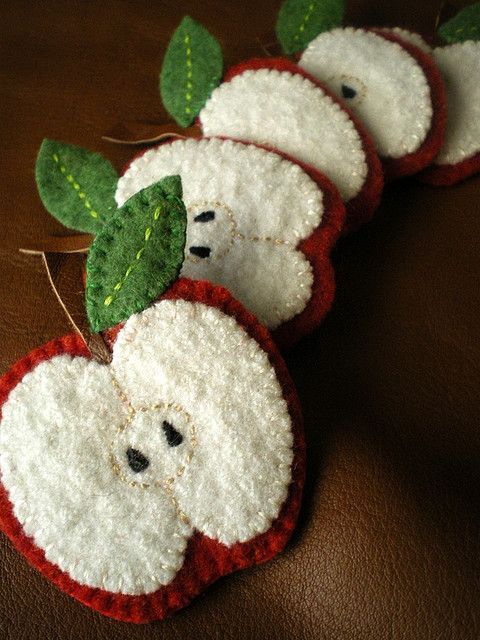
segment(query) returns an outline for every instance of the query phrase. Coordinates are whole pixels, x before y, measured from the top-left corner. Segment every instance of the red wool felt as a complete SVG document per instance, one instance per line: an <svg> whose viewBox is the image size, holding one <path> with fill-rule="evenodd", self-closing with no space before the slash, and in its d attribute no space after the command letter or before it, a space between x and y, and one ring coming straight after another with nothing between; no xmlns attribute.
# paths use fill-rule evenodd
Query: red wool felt
<svg viewBox="0 0 480 640"><path fill-rule="evenodd" d="M480 152L457 164L441 165L433 164L420 174L419 178L422 182L437 186L451 186L461 182L474 175L480 172Z"/></svg>
<svg viewBox="0 0 480 640"><path fill-rule="evenodd" d="M433 113L430 131L419 149L412 153L400 158L382 158L385 177L386 181L391 181L402 177L416 174L430 165L438 154L444 143L447 117L447 102L444 82L439 70L433 59L416 46L404 40L395 34L378 29L369 29L374 33L389 41L397 43L415 59L424 73L430 88Z"/></svg>
<svg viewBox="0 0 480 640"><path fill-rule="evenodd" d="M313 276L312 295L304 310L299 314L273 331L272 335L280 350L288 350L303 337L318 327L330 309L333 303L335 290L335 276L333 267L330 260L330 255L343 229L345 221L345 207L336 187L326 176L312 166L297 160L285 153L271 147L222 136L217 136L223 140L231 140L246 145L251 145L272 152L289 161L300 166L318 185L323 195L324 212L321 223L309 237L303 240L297 245L296 249L302 252L312 266ZM143 150L134 157L131 162L142 156L147 150ZM172 144L176 140L168 140L159 145ZM195 140L209 139L195 136ZM129 167L130 163L124 167L123 174Z"/></svg>
<svg viewBox="0 0 480 640"><path fill-rule="evenodd" d="M117 594L79 584L45 558L44 552L24 533L21 525L15 517L7 492L0 483L0 528L32 565L61 589L84 604L108 616L127 622L142 623L165 618L184 606L216 580L234 571L265 562L283 550L294 529L300 506L305 474L305 448L301 407L296 391L285 364L267 330L225 289L206 282L179 279L161 299L179 299L202 303L214 307L235 318L237 322L266 352L280 382L292 421L294 459L292 463L292 479L287 498L278 517L267 532L249 541L228 547L197 532L189 541L183 566L170 584L150 594L137 596ZM55 340L35 350L14 365L0 380L0 402L2 406L11 391L25 375L43 361L64 353L74 356L91 357L82 339L77 335L70 335ZM109 331L110 340L114 341L120 326Z"/></svg>
<svg viewBox="0 0 480 640"><path fill-rule="evenodd" d="M362 189L353 199L346 203L346 221L344 229L345 233L353 231L369 221L379 205L383 187L383 174L381 162L376 152L374 143L364 126L347 106L332 93L329 89L308 73L288 59L280 58L255 58L232 67L225 75L224 82L229 82L232 78L249 70L272 69L301 75L309 80L318 87L345 111L353 122L361 138L368 168L367 177Z"/></svg>

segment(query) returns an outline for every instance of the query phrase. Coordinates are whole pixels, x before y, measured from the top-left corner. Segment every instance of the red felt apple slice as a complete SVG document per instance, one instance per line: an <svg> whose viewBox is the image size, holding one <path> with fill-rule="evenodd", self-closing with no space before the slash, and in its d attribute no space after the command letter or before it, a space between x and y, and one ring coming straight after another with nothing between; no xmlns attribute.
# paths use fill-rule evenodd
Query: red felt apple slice
<svg viewBox="0 0 480 640"><path fill-rule="evenodd" d="M430 166L423 171L419 176L422 181L439 186L450 186L480 172L480 42L471 40L463 41L432 49L419 34L396 28L393 32L407 42L414 43L435 61L444 80L447 94L448 111L444 144Z"/></svg>
<svg viewBox="0 0 480 640"><path fill-rule="evenodd" d="M334 275L329 255L343 226L345 209L337 190L327 178L313 167L297 163L285 155L251 144L218 138L202 139L191 138L163 144L145 152L133 160L118 182L116 194L117 205L121 206L133 195L173 172L182 176L183 197L187 210L187 238L184 264L181 272L184 277L207 280L225 286L270 330L279 346L286 348L318 326L332 304L335 290Z"/></svg>
<svg viewBox="0 0 480 640"><path fill-rule="evenodd" d="M296 522L304 479L304 445L299 401L285 366L268 333L225 289L203 282L180 280L156 303L118 328L110 366L93 361L79 336L63 337L35 350L17 364L0 380L1 421L0 426L0 526L29 562L67 594L110 617L138 623L164 618L182 607L214 581L230 572L266 561L283 549Z"/></svg>
<svg viewBox="0 0 480 640"><path fill-rule="evenodd" d="M351 230L368 221L378 206L383 184L381 166L370 137L354 115L323 85L295 64L283 58L250 60L231 69L226 75L222 84L214 90L199 114L199 121L206 136L226 136L269 146L315 168L325 174L337 187L346 205L347 214L346 227Z"/></svg>
<svg viewBox="0 0 480 640"><path fill-rule="evenodd" d="M390 180L417 173L432 163L444 143L446 116L446 101L443 80L435 62L418 46L418 40L411 39L407 42L400 34L390 30L370 29L338 28L322 33L312 40L301 56L299 64L305 70L324 83L349 105L371 134L383 163L386 178Z"/></svg>
<svg viewBox="0 0 480 640"><path fill-rule="evenodd" d="M432 52L446 82L449 108L447 124L447 133L445 143L432 165L421 175L424 181L437 185L452 185L480 172L480 42L467 41L437 48Z"/></svg>

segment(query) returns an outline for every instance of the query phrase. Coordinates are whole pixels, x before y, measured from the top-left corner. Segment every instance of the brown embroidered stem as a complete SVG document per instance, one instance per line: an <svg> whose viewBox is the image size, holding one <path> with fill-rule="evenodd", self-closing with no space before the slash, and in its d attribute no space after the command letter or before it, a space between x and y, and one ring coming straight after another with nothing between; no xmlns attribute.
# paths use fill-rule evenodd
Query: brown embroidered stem
<svg viewBox="0 0 480 640"><path fill-rule="evenodd" d="M257 36L255 39L258 45L262 52L262 54L268 57L274 57L284 55L282 51L280 43L277 40L275 32L271 31L271 32L266 33L259 37Z"/></svg>
<svg viewBox="0 0 480 640"><path fill-rule="evenodd" d="M175 123L168 122L161 125L154 125L156 132L155 136L147 137L143 136L139 138L131 130L131 126L123 123L117 126L110 132L102 137L103 140L116 144L128 146L146 146L155 144L173 138L178 139L182 139L201 136L201 129L196 124L186 128L181 127ZM137 123L133 123L134 128Z"/></svg>
<svg viewBox="0 0 480 640"><path fill-rule="evenodd" d="M447 0L443 0L438 10L436 15L435 20L433 31L433 39L438 39L437 34L438 29L440 25L454 17L458 12L460 8L456 6Z"/></svg>
<svg viewBox="0 0 480 640"><path fill-rule="evenodd" d="M42 258L51 287L59 303L66 315L74 330L82 337L90 351L93 358L99 362L106 364L111 363L112 356L101 334L96 334L90 330L86 317L82 285L84 266L84 256L80 253L64 253L42 252Z"/></svg>

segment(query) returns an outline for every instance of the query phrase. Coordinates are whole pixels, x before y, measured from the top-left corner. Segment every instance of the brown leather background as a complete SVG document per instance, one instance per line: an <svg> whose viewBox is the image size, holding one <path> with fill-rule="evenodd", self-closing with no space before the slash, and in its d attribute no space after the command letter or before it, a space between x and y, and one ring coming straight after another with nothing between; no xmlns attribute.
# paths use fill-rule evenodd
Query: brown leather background
<svg viewBox="0 0 480 640"><path fill-rule="evenodd" d="M339 277L337 303L321 330L298 346L287 358L304 405L309 456L306 496L298 531L287 552L271 563L224 579L171 621L138 627L108 620L68 598L31 569L0 534L0 638L8 640L193 638L210 639L472 639L480 637L480 440L479 425L480 179L447 190L431 188L409 181L389 187L373 224L340 243L334 258ZM169 35L187 11L205 23L223 41L227 65L259 51L254 38L270 31L279 5L278 0L204 1L127 1L4 0L0 5L1 172L0 372L34 347L70 329L50 291L38 260L20 256L15 247L63 229L43 211L35 190L33 170L36 152L44 135L104 152L119 168L134 152L102 143L99 137L119 121L139 119L138 130L149 131L164 117L157 91L157 75ZM399 24L431 34L440 2L411 0L350 0L347 20L354 24Z"/></svg>

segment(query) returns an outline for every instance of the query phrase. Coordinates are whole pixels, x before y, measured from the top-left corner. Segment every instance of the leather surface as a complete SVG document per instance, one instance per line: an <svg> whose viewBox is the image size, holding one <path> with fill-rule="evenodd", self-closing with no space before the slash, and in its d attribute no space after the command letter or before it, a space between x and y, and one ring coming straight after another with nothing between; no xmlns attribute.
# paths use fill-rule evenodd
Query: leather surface
<svg viewBox="0 0 480 640"><path fill-rule="evenodd" d="M474 639L480 637L480 501L479 364L478 313L480 306L480 179L449 189L436 189L409 180L389 187L374 222L339 244L334 256L338 282L337 303L322 328L299 345L287 358L304 406L308 452L308 480L299 528L286 553L269 564L223 579L170 621L139 627L108 620L68 598L31 569L0 534L0 639L19 639L239 639L284 638L319 639ZM255 38L271 31L279 3L273 0L245 0L241 3L111 0L80 2L5 0L0 5L1 116L0 137L2 147L0 245L0 372L35 346L71 330L51 291L38 259L20 255L15 249L65 231L43 210L35 191L33 169L36 152L44 135L74 143L108 154L119 170L135 151L101 142L100 137L121 122L137 120L136 129L152 134L165 117L157 93L157 74L170 33L187 11L205 23L223 41L227 66L259 51ZM440 1L350 0L347 20L356 25L402 25L431 35Z"/></svg>

